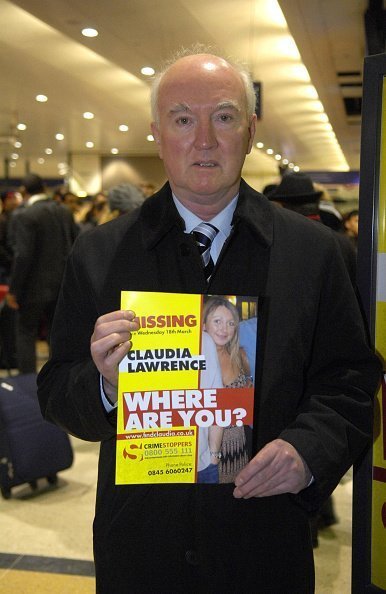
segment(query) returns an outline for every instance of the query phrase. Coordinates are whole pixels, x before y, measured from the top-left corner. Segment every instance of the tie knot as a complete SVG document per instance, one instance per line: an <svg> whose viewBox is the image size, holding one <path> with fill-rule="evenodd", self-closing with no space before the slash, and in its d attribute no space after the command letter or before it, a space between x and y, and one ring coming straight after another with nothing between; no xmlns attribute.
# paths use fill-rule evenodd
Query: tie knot
<svg viewBox="0 0 386 594"><path fill-rule="evenodd" d="M200 246L206 249L211 246L211 244L218 232L218 230L215 226L210 223L201 222L199 225L194 228L192 232L200 248Z"/></svg>
<svg viewBox="0 0 386 594"><path fill-rule="evenodd" d="M210 253L211 246L214 239L219 231L215 226L210 223L202 222L191 231L195 239L200 252L204 267L205 275L208 281L212 273L214 267L214 263Z"/></svg>

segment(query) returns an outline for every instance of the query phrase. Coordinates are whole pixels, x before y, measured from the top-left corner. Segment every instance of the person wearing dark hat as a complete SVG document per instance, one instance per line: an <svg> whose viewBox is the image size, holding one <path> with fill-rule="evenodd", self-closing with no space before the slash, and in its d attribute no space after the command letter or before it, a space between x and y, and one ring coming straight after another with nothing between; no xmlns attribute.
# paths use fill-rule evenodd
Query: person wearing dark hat
<svg viewBox="0 0 386 594"><path fill-rule="evenodd" d="M311 177L302 172L292 172L284 175L281 181L268 195L269 199L278 202L284 206L294 211L301 211L301 215L309 211L314 215L318 215L318 212L314 213L315 209L312 205L317 203L323 191L315 190ZM308 209L304 205L310 205Z"/></svg>
<svg viewBox="0 0 386 594"><path fill-rule="evenodd" d="M273 191L268 194L268 198L286 208L313 220L323 223L320 211L319 202L324 190L319 189L315 189L311 177L302 172L292 172L284 175L279 185ZM344 234L334 230L332 230L333 235L337 241L352 283L355 287L356 281L356 254L351 243Z"/></svg>
<svg viewBox="0 0 386 594"><path fill-rule="evenodd" d="M14 252L7 305L17 311L17 352L18 368L21 373L36 372L36 357L35 346L40 324L44 320L48 337L66 260L77 233L77 228L72 216L68 209L47 196L42 179L37 174L30 174L23 179L21 191L24 199L24 208L17 211L16 223L12 228L13 235L12 242Z"/></svg>

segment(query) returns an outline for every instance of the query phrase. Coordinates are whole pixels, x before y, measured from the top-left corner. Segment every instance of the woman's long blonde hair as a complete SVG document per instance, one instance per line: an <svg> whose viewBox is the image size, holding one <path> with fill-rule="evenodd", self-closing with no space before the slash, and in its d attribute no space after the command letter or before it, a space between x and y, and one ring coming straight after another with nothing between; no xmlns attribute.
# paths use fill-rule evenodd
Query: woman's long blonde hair
<svg viewBox="0 0 386 594"><path fill-rule="evenodd" d="M209 315L219 307L222 306L229 310L231 313L235 323L235 331L233 336L229 342L224 346L230 356L232 364L233 364L241 371L243 367L243 363L240 350L239 337L239 325L240 321L239 314L235 306L231 302L224 298L215 296L209 298L204 305L203 312L203 323L206 324Z"/></svg>

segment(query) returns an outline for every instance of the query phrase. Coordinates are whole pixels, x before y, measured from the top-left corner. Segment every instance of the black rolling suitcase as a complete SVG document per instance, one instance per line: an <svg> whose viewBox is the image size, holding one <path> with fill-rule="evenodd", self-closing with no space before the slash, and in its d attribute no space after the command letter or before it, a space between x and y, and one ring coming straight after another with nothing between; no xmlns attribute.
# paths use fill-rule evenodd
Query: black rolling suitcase
<svg viewBox="0 0 386 594"><path fill-rule="evenodd" d="M36 374L28 374L0 379L0 486L2 496L7 499L11 496L11 488L28 482L34 490L37 486L37 479L46 478L51 485L57 483L57 473L71 466L73 461L73 452L68 435L58 427L45 421L42 417L37 397Z"/></svg>

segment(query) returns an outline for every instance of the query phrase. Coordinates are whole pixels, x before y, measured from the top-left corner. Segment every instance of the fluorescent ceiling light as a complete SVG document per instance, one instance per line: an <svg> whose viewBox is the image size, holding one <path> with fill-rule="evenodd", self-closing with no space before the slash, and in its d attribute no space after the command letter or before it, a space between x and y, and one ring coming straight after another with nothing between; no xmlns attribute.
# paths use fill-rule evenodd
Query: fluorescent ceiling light
<svg viewBox="0 0 386 594"><path fill-rule="evenodd" d="M98 32L96 29L89 27L82 29L82 35L90 38L98 36Z"/></svg>
<svg viewBox="0 0 386 594"><path fill-rule="evenodd" d="M146 66L142 68L141 69L141 73L146 76L152 76L155 74L155 70L151 67L150 66Z"/></svg>

